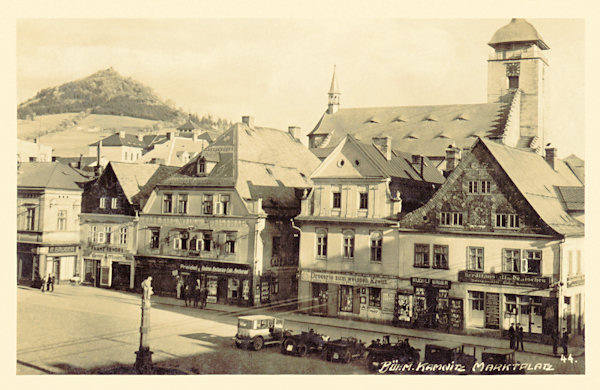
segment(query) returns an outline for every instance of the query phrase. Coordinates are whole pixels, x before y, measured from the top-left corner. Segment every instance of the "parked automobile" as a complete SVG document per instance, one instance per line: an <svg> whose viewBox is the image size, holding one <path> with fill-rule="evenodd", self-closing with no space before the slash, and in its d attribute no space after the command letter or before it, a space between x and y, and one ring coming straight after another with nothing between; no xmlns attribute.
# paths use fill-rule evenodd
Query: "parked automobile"
<svg viewBox="0 0 600 390"><path fill-rule="evenodd" d="M402 364L420 361L420 349L412 347L409 342L409 339L400 340L396 343L391 343L389 335L383 337L383 343L373 342L367 349L368 353L367 360L367 369L374 371L378 370L381 364L386 361L391 362L393 361Z"/></svg>
<svg viewBox="0 0 600 390"><path fill-rule="evenodd" d="M281 352L284 354L296 355L302 357L306 356L310 352L321 351L328 337L317 333L312 328L307 332L303 331L298 334L288 334L283 341L281 345Z"/></svg>
<svg viewBox="0 0 600 390"><path fill-rule="evenodd" d="M472 345L441 341L432 343L426 345L424 362L430 364L450 365L453 363L455 368L450 370L442 369L437 369L430 372L424 370L424 373L447 374L470 374L476 361L475 352L476 354L476 347Z"/></svg>
<svg viewBox="0 0 600 390"><path fill-rule="evenodd" d="M487 348L482 351L481 359L484 364L484 366L481 372L483 374L525 374L525 370L519 367L510 366L516 363L517 364L521 363L515 360L515 351L511 349L497 348ZM486 367L495 366L499 368L492 368L486 369ZM500 364L500 367L496 366Z"/></svg>
<svg viewBox="0 0 600 390"><path fill-rule="evenodd" d="M257 352L265 346L276 344L281 344L286 336L291 333L284 328L284 320L272 316L260 315L251 315L238 317L238 330L234 338L235 344L238 348L246 348L250 347Z"/></svg>
<svg viewBox="0 0 600 390"><path fill-rule="evenodd" d="M323 351L323 358L328 361L348 363L353 359L360 359L364 357L366 353L366 348L363 342L353 337L343 337L336 340L326 342Z"/></svg>

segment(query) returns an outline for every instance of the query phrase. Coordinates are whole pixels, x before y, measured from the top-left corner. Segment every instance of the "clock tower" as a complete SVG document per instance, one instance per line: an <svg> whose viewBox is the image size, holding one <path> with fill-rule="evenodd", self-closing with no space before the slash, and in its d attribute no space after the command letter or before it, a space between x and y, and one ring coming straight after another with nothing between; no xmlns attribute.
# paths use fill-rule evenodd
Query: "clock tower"
<svg viewBox="0 0 600 390"><path fill-rule="evenodd" d="M548 62L543 52L549 48L535 28L530 23L523 19L512 19L510 23L497 30L488 44L494 49L488 60L488 102L493 103L509 93L518 93L520 101L519 125L519 139L516 146L520 147L533 148L537 145L544 145L544 80Z"/></svg>

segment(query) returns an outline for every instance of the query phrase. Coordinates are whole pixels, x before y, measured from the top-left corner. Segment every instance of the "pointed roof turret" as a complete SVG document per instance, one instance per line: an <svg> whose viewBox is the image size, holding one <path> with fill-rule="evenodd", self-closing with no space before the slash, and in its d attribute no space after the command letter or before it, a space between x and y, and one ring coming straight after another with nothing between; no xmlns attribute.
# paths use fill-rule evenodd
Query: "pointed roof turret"
<svg viewBox="0 0 600 390"><path fill-rule="evenodd" d="M328 93L331 94L340 94L339 87L336 76L336 65L334 65L334 70L331 83L330 89Z"/></svg>

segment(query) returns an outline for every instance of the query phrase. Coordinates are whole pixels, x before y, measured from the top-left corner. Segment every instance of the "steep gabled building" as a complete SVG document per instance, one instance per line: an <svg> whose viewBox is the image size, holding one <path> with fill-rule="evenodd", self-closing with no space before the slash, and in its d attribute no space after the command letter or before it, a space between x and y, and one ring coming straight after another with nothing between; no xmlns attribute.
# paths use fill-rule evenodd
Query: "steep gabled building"
<svg viewBox="0 0 600 390"><path fill-rule="evenodd" d="M399 246L397 229L400 216L423 205L435 192L445 179L430 160L425 157L392 150L392 140L388 138L374 138L370 144L363 143L348 134L310 176L314 184L312 191L303 196L301 214L294 220L301 227L300 260L300 278L299 297L300 307L309 313L362 319L374 321L392 321L397 285L402 282L398 258Z"/></svg>
<svg viewBox="0 0 600 390"><path fill-rule="evenodd" d="M313 185L308 176L318 166L319 160L290 133L272 129L255 126L251 117L243 117L243 123L235 124L199 155L157 186L140 216L140 223L136 275L140 277L153 276L153 286L158 294L176 294L176 275L182 276L188 284L195 284L197 279L209 289L208 302L241 305L253 305L285 300L295 301L297 294L297 240L290 220L300 212L300 194Z"/></svg>
<svg viewBox="0 0 600 390"><path fill-rule="evenodd" d="M500 335L513 324L521 324L528 337L548 339L554 330L582 331L584 321L583 220L583 185L565 163L556 157L555 149L547 146L544 157L532 152L511 147L481 138L470 152L466 154L438 191L426 205L408 214L399 223L400 272L406 279L399 289L395 319L397 324Z"/></svg>

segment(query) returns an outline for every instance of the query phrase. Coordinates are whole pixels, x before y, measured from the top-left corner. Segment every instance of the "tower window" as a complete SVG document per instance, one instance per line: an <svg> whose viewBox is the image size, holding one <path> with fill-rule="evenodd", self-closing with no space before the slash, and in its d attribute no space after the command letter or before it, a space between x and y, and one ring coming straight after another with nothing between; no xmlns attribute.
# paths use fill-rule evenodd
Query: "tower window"
<svg viewBox="0 0 600 390"><path fill-rule="evenodd" d="M519 77L517 76L510 76L508 77L509 81L509 89L518 89L519 87Z"/></svg>

